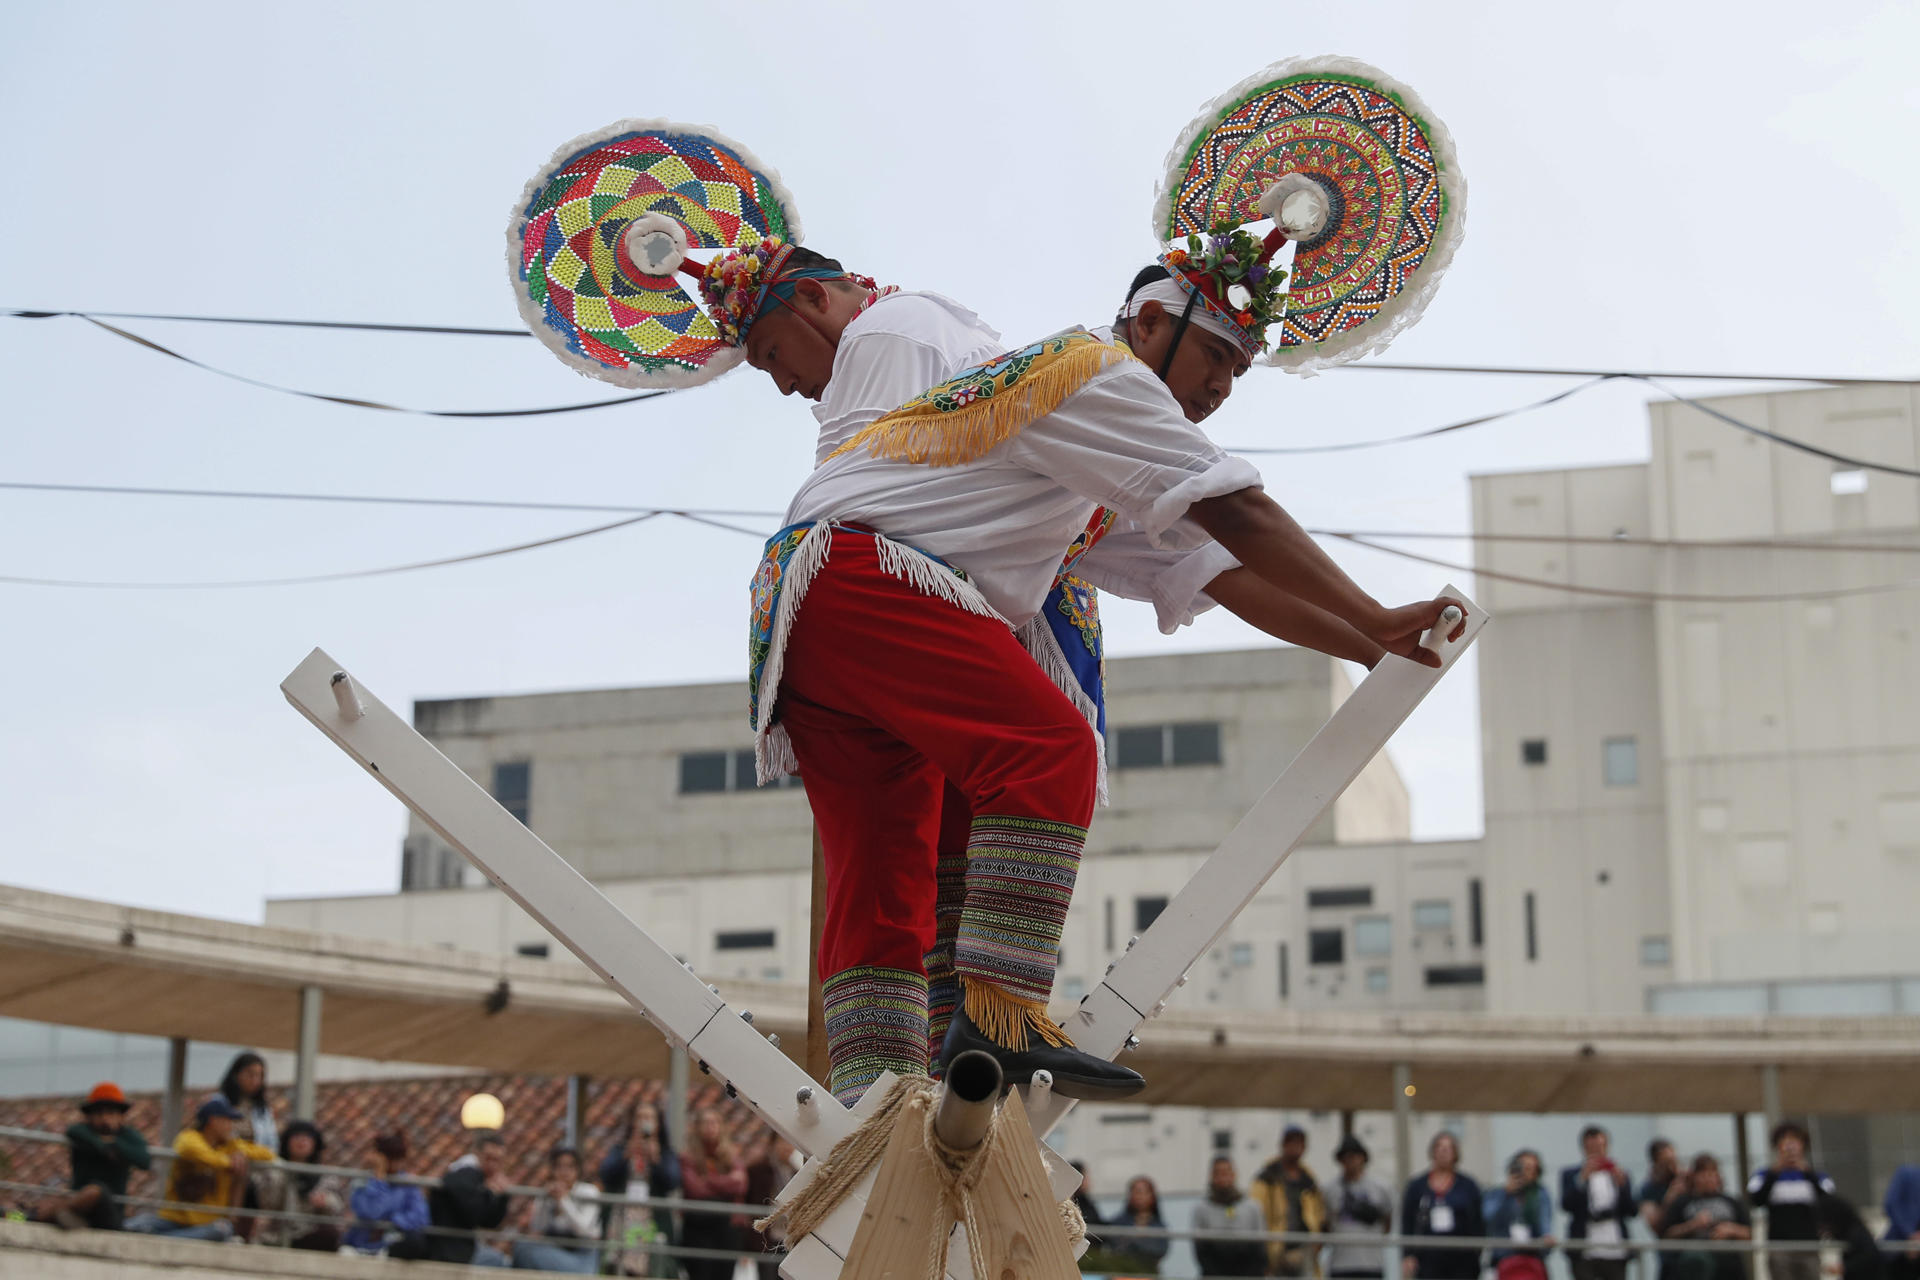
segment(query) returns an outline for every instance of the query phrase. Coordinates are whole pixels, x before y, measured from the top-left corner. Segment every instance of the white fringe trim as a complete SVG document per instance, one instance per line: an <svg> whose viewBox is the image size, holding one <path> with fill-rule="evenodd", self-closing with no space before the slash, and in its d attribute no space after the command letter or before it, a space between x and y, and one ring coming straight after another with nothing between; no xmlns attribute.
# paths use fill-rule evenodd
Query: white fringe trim
<svg viewBox="0 0 1920 1280"><path fill-rule="evenodd" d="M1264 85L1292 76L1315 73L1348 75L1366 79L1425 122L1448 212L1447 220L1408 287L1384 304L1372 320L1349 334L1309 347L1272 351L1261 362L1304 376L1313 376L1321 370L1378 354L1419 320L1449 266L1465 232L1467 186L1449 130L1412 89L1365 62L1336 54L1285 59L1253 74L1207 104L1180 135L1164 162L1152 209L1153 233L1158 241L1167 241L1173 202L1189 148L1246 97Z"/></svg>
<svg viewBox="0 0 1920 1280"><path fill-rule="evenodd" d="M1043 616L1037 615L1015 631L1015 637L1053 684L1066 696L1085 719L1096 741L1097 753L1096 801L1100 805L1109 805L1108 772L1105 738L1099 731L1099 710L1082 688L1056 636Z"/></svg>
<svg viewBox="0 0 1920 1280"><path fill-rule="evenodd" d="M507 260L517 308L524 323L563 363L585 375L631 389L675 389L701 385L734 368L745 356L740 348L725 348L698 371L675 366L654 373L637 367L614 369L567 349L566 340L546 323L544 305L535 301L523 278L522 258L527 206L545 188L559 167L580 152L627 134L654 131L696 134L733 151L744 164L766 178L786 220L791 243L802 243L802 225L792 195L775 170L758 159L751 151L711 127L660 119L627 119L579 136L560 147L527 183L511 212L507 234Z"/></svg>
<svg viewBox="0 0 1920 1280"><path fill-rule="evenodd" d="M809 530L790 558L782 582L767 659L763 667L758 697L755 752L757 781L762 786L800 770L785 728L771 722L784 669L784 657L794 620L808 587L829 557L834 521L821 521ZM958 577L952 570L913 548L874 533L879 568L925 594L936 597L976 615L1006 621L973 584Z"/></svg>

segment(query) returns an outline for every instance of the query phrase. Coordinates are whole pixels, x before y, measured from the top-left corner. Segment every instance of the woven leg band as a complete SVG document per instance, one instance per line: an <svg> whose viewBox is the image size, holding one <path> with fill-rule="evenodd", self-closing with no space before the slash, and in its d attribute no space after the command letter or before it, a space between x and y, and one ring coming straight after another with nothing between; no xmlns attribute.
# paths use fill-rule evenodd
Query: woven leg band
<svg viewBox="0 0 1920 1280"><path fill-rule="evenodd" d="M923 975L891 968L856 967L831 976L821 984L830 1062L829 1089L842 1104L852 1106L883 1071L890 1070L903 1077L924 1075L927 1069L927 981Z"/></svg>
<svg viewBox="0 0 1920 1280"><path fill-rule="evenodd" d="M962 980L966 1013L989 1038L1009 1049L1025 1050L1033 1033L1052 1045L1068 1042L1045 1012L1058 964L1059 944L1086 834L1084 827L1042 819L978 814L972 824L965 881L966 895L956 943L955 968Z"/></svg>

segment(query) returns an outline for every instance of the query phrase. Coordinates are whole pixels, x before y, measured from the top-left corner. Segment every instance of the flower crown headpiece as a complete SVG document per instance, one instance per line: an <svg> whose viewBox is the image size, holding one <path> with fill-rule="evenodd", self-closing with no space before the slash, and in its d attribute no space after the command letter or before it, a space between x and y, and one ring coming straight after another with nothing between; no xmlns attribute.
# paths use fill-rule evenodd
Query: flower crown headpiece
<svg viewBox="0 0 1920 1280"><path fill-rule="evenodd" d="M709 313L724 341L734 346L744 346L746 334L763 309L769 289L781 278L781 269L795 247L778 236L766 236L756 244L746 245L708 261L698 282Z"/></svg>
<svg viewBox="0 0 1920 1280"><path fill-rule="evenodd" d="M1239 336L1249 358L1265 351L1267 327L1285 314L1287 272L1269 262L1278 245L1269 246L1242 228L1227 224L1215 227L1204 243L1199 235L1189 235L1186 247L1171 249L1159 259L1176 281Z"/></svg>

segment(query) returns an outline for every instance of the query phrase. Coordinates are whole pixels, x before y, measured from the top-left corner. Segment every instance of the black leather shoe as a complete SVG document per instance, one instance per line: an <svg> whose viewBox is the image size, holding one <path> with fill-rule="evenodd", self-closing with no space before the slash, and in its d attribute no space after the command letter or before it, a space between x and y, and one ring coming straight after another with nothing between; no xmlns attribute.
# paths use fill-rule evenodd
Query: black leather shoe
<svg viewBox="0 0 1920 1280"><path fill-rule="evenodd" d="M1131 1096L1145 1088L1144 1077L1129 1068L1098 1058L1074 1047L1055 1047L1033 1037L1025 1051L1014 1051L999 1045L979 1030L963 1009L955 1009L940 1055L941 1070L961 1053L975 1049L991 1054L1000 1062L1006 1085L1029 1084L1035 1072L1043 1070L1051 1073L1054 1091L1066 1097L1091 1101L1115 1100Z"/></svg>

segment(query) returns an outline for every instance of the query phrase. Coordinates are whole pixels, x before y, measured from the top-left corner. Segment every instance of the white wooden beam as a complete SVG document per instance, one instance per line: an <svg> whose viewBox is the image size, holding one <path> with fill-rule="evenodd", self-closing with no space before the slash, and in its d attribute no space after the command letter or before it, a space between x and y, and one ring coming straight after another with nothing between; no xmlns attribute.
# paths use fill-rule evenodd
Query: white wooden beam
<svg viewBox="0 0 1920 1280"><path fill-rule="evenodd" d="M1389 654L1367 675L1154 922L1109 969L1100 985L1085 997L1066 1026L1077 1047L1110 1060L1119 1057L1141 1026L1155 1014L1321 817L1469 647L1489 616L1450 585L1441 594L1463 603L1466 627L1457 641L1432 633L1426 642L1442 659L1437 669ZM1035 1132L1044 1137L1075 1104L1056 1092L1029 1100Z"/></svg>

